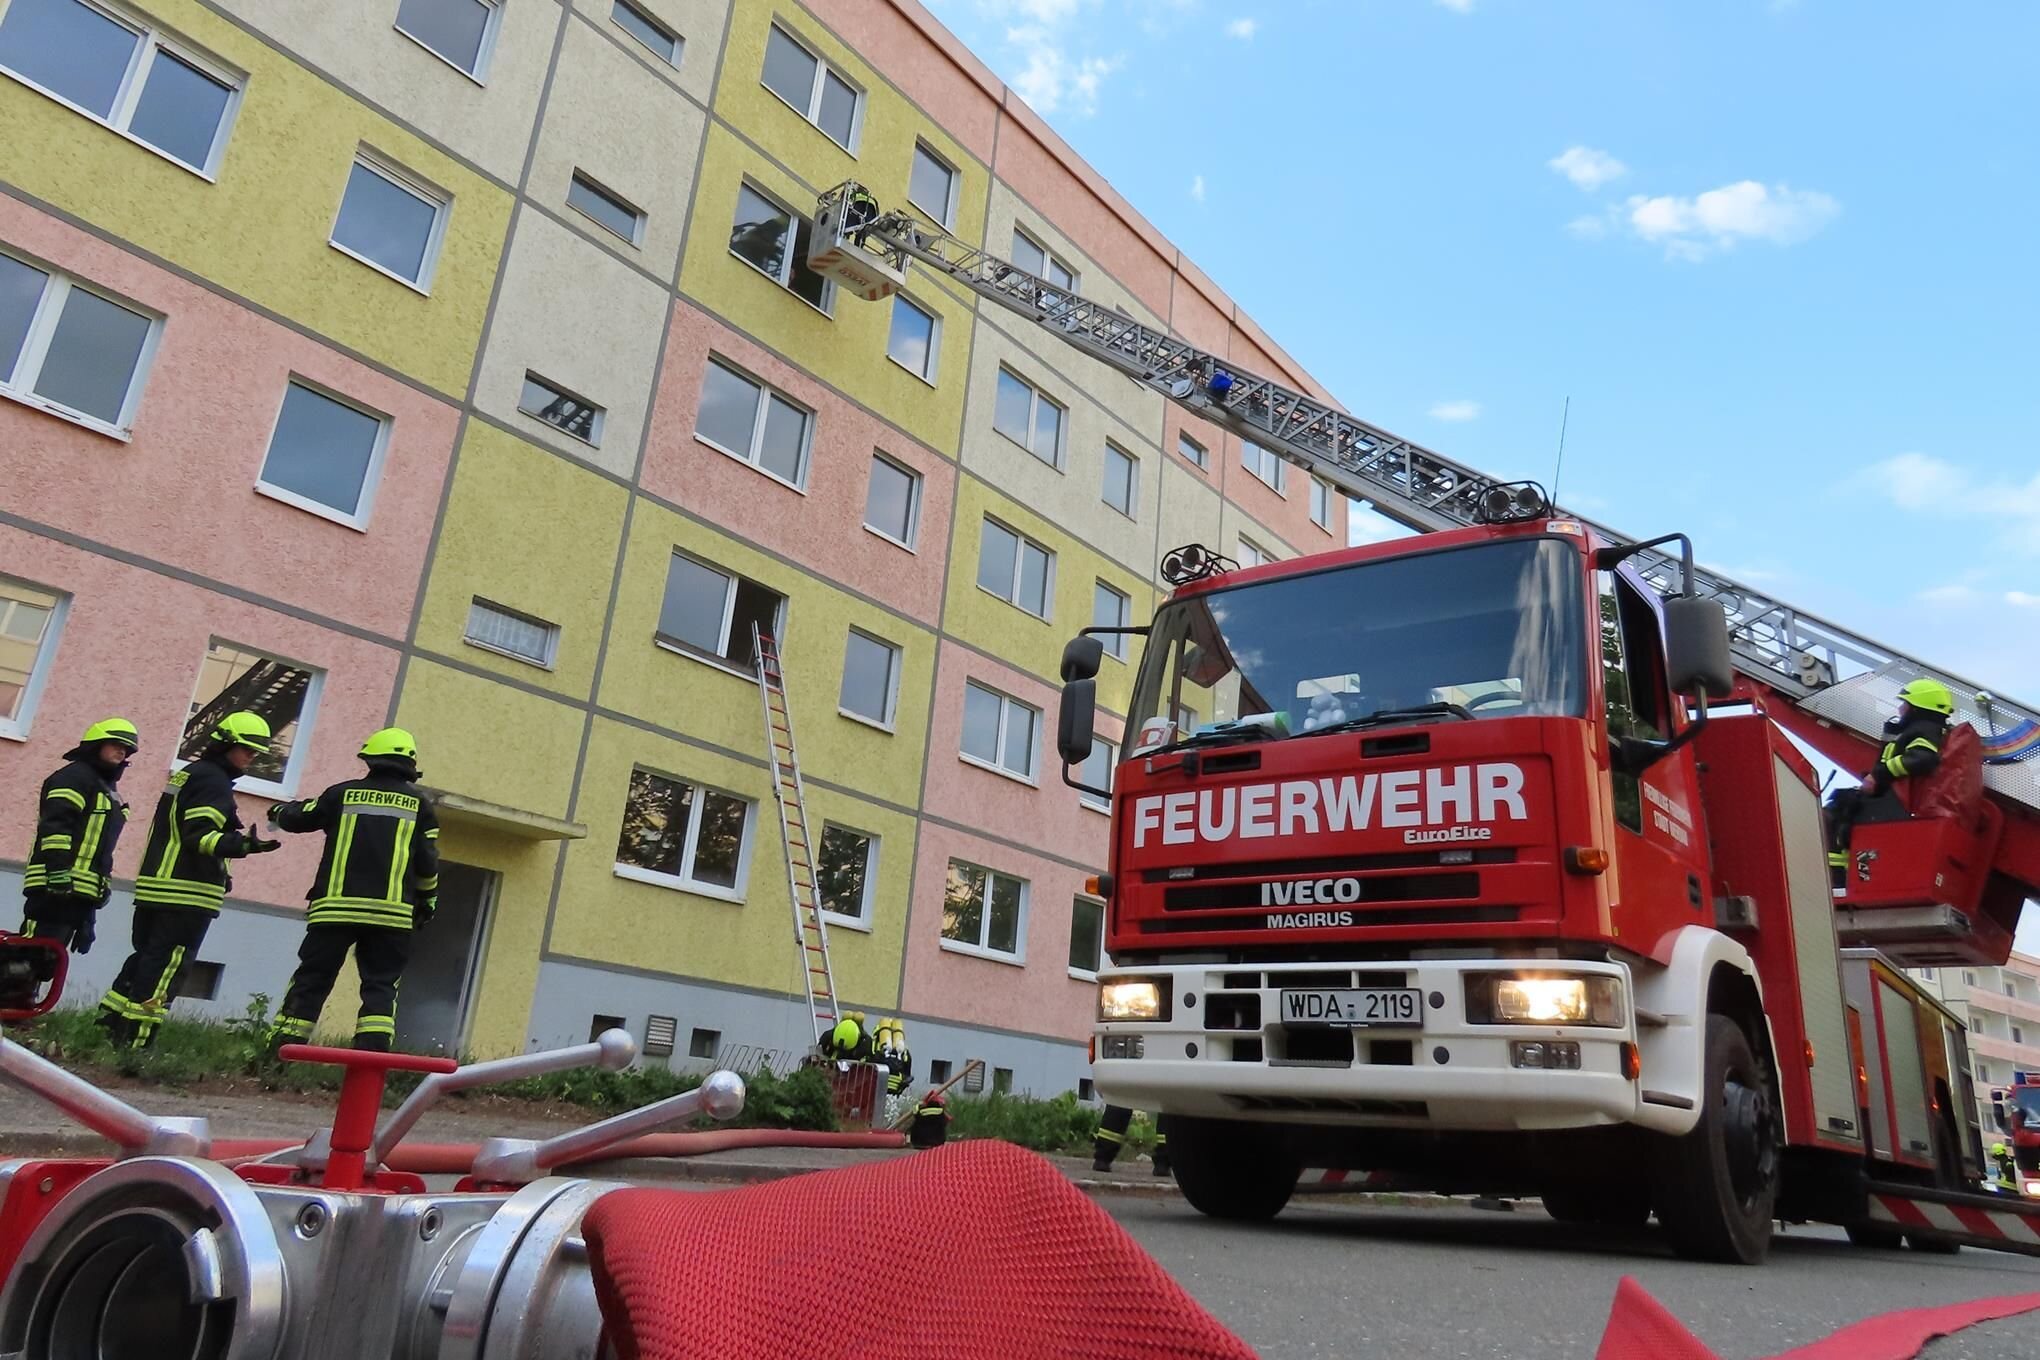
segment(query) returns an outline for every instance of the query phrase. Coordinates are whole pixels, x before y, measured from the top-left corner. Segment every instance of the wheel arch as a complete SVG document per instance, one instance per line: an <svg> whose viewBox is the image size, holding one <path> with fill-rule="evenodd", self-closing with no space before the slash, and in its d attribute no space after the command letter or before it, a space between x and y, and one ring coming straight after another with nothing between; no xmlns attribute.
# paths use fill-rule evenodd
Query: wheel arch
<svg viewBox="0 0 2040 1360"><path fill-rule="evenodd" d="M1638 1123L1655 1131L1676 1135L1689 1131L1698 1120L1708 1014L1724 1014L1745 1031L1753 1050L1775 1076L1777 1056L1754 960L1741 944L1719 931L1695 925L1679 930L1664 966L1642 965L1634 974L1637 1008L1664 1021L1638 1026L1644 1098L1639 1105Z"/></svg>

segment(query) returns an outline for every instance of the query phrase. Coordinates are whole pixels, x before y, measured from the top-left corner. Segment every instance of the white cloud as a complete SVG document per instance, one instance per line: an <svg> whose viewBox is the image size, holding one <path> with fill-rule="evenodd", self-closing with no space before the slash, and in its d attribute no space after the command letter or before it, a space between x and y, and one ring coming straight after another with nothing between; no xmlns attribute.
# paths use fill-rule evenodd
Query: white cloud
<svg viewBox="0 0 2040 1360"><path fill-rule="evenodd" d="M1696 261L1745 241L1764 241L1784 246L1806 240L1827 226L1840 212L1840 204L1828 194L1745 180L1690 197L1667 195L1630 197L1624 208L1627 225L1642 239L1664 245L1669 257Z"/></svg>
<svg viewBox="0 0 2040 1360"><path fill-rule="evenodd" d="M2005 544L2015 553L2040 556L2040 471L2021 482L1981 475L1940 457L1917 452L1905 452L1874 463L1851 480L1856 489L1884 497L1900 510L1915 515L2000 522L2006 527ZM2023 604L2007 595L2008 603Z"/></svg>
<svg viewBox="0 0 2040 1360"><path fill-rule="evenodd" d="M1228 22L1225 31L1227 36L1237 40L1250 41L1256 34L1258 27L1257 20L1250 17L1242 17Z"/></svg>
<svg viewBox="0 0 2040 1360"><path fill-rule="evenodd" d="M1410 536L1415 531L1380 514L1370 501L1348 499L1348 547L1389 541Z"/></svg>
<svg viewBox="0 0 2040 1360"><path fill-rule="evenodd" d="M1433 419L1448 422L1464 422L1474 420L1480 415L1481 407L1479 403L1471 400L1454 400L1440 402L1431 407L1429 413Z"/></svg>
<svg viewBox="0 0 2040 1360"><path fill-rule="evenodd" d="M2006 592L2004 598L2006 603L2020 608L2040 608L2040 595L2020 590L2011 590Z"/></svg>
<svg viewBox="0 0 2040 1360"><path fill-rule="evenodd" d="M1975 599L1978 593L1969 585L1961 583L1951 583L1919 590L1913 598L1925 603L1946 605L1967 603Z"/></svg>
<svg viewBox="0 0 2040 1360"><path fill-rule="evenodd" d="M1204 177L1200 174L1195 174L1192 180L1189 191L1190 195L1194 201L1203 202L1206 196L1206 187Z"/></svg>
<svg viewBox="0 0 2040 1360"><path fill-rule="evenodd" d="M1473 9L1474 0L1434 0L1438 5L1461 14L1468 13Z"/></svg>
<svg viewBox="0 0 2040 1360"><path fill-rule="evenodd" d="M1104 79L1122 67L1123 61L1118 57L1087 56L1073 59L1063 48L1059 36L1046 27L1037 25L1006 30L1006 44L1024 60L1025 66L1008 80L1012 88L1035 110L1045 115L1066 107L1076 116L1087 117L1095 113L1099 91ZM1028 0L1032 3L1047 6L1058 0Z"/></svg>
<svg viewBox="0 0 2040 1360"><path fill-rule="evenodd" d="M1547 164L1549 168L1563 175L1577 187L1588 192L1592 192L1627 173L1627 167L1607 152L1577 144L1549 160Z"/></svg>
<svg viewBox="0 0 2040 1360"><path fill-rule="evenodd" d="M1574 219L1567 224L1566 229L1573 236L1583 239L1599 239L1606 235L1608 229L1606 221L1602 218L1589 215L1585 215Z"/></svg>

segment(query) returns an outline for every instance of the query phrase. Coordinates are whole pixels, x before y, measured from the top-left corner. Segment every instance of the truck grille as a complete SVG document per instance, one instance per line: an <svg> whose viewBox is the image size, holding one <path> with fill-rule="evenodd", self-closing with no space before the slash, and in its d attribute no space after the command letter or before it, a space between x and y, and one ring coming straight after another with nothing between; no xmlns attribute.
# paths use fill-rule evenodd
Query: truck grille
<svg viewBox="0 0 2040 1360"><path fill-rule="evenodd" d="M1217 910L1243 908L1301 910L1350 905L1362 907L1381 902L1409 902L1477 898L1480 893L1480 874L1473 872L1436 872L1419 874L1378 874L1358 879L1360 895L1357 903L1271 904L1262 901L1263 882L1237 882L1202 884L1164 889L1163 898L1165 911ZM1285 870L1285 878L1295 870Z"/></svg>
<svg viewBox="0 0 2040 1360"><path fill-rule="evenodd" d="M1428 850L1196 866L1180 866L1142 870L1141 878L1146 883L1178 883L1211 879L1277 879L1437 867L1445 863L1482 865L1516 863L1520 857L1515 847L1454 848L1451 852L1463 857L1448 862L1441 857L1448 851Z"/></svg>

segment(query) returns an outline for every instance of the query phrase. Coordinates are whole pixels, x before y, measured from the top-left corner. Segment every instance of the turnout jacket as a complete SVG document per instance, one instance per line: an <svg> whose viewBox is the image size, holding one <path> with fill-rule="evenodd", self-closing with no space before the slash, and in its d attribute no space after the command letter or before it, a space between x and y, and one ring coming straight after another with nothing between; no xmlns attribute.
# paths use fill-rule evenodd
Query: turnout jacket
<svg viewBox="0 0 2040 1360"><path fill-rule="evenodd" d="M232 883L225 860L248 854L248 843L232 790L237 773L225 764L224 752L198 758L172 774L157 803L134 897L138 905L191 909L217 914Z"/></svg>
<svg viewBox="0 0 2040 1360"><path fill-rule="evenodd" d="M1866 781L1872 794L1882 794L1897 781L1931 773L1941 763L1941 749L1946 733L1947 721L1936 714L1917 715L1903 726L1894 721L1886 723L1884 734L1887 738L1875 767L1867 774Z"/></svg>
<svg viewBox="0 0 2040 1360"><path fill-rule="evenodd" d="M317 874L308 893L307 924L372 926L405 929L424 924L437 908L439 830L433 806L409 779L373 771L367 777L333 785L314 798L280 804L274 812L275 825L289 832L324 831L325 843Z"/></svg>
<svg viewBox="0 0 2040 1360"><path fill-rule="evenodd" d="M107 901L111 888L111 868L115 847L126 823L128 808L111 784L90 761L76 758L57 770L42 782L33 847L23 879L23 892L57 898L69 897L96 908Z"/></svg>

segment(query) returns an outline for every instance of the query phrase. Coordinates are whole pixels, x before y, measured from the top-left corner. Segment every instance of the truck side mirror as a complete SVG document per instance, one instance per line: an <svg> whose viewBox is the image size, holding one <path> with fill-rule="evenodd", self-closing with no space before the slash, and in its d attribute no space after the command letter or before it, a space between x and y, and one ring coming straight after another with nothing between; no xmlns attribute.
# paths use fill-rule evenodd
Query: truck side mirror
<svg viewBox="0 0 2040 1360"><path fill-rule="evenodd" d="M1066 645L1061 662L1060 677L1065 683L1096 678L1101 665L1104 645L1096 636L1078 635Z"/></svg>
<svg viewBox="0 0 2040 1360"><path fill-rule="evenodd" d="M1096 711L1095 679L1084 677L1070 680L1063 686L1058 716L1057 749L1066 765L1080 765L1089 759L1094 742ZM1065 673L1070 668L1065 660Z"/></svg>
<svg viewBox="0 0 2040 1360"><path fill-rule="evenodd" d="M1719 601L1682 595L1664 600L1664 615L1668 677L1673 692L1684 695L1703 694L1709 698L1726 698L1732 692L1734 681L1726 613Z"/></svg>

